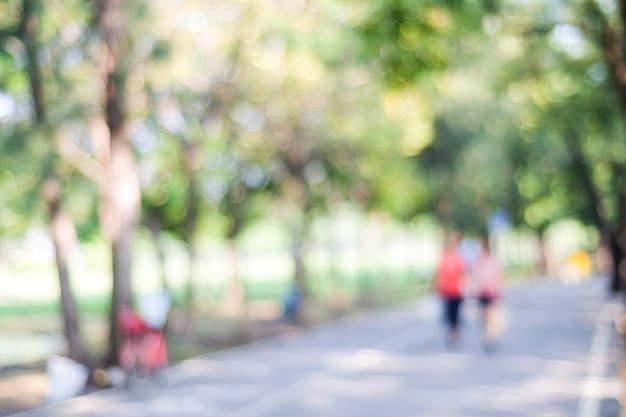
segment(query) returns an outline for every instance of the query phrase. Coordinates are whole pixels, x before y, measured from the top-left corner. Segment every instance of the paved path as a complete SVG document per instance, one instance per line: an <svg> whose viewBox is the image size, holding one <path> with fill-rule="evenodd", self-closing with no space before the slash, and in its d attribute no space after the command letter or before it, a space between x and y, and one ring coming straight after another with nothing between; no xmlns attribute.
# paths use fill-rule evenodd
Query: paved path
<svg viewBox="0 0 626 417"><path fill-rule="evenodd" d="M619 414L615 397L622 389L616 382L617 364L622 351L611 320L621 309L616 300L608 301L603 280L594 280L577 287L565 287L556 282L538 282L510 288L506 298L507 326L498 351L488 354L482 350L474 305L466 303L463 347L453 351L445 350L439 321L423 303L411 303L381 311L358 314L302 332L286 335L184 362L170 371L167 387L153 387L138 391L109 390L25 413L20 417L103 416L124 416L315 417L459 417L522 416L545 417L606 417Z"/></svg>

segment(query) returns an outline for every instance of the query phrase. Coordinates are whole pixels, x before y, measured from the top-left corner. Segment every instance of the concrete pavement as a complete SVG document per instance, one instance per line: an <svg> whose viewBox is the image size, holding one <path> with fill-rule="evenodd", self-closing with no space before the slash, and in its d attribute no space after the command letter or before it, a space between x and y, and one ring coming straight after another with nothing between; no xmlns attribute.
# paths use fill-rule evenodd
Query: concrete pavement
<svg viewBox="0 0 626 417"><path fill-rule="evenodd" d="M464 307L464 341L460 349L445 349L439 320L426 301L410 303L379 311L365 312L328 323L306 331L289 334L184 362L169 371L166 385L129 390L108 390L24 413L19 417L102 416L202 416L231 417L334 416L384 417L458 417L462 416L605 417L618 415L619 405L616 399L622 388L616 375L624 350L612 322L623 306L618 301L608 299L604 279L593 279L579 286L566 287L555 281L518 284L508 289L504 305L506 325L499 348L494 353L486 353L482 346L476 305L469 301Z"/></svg>

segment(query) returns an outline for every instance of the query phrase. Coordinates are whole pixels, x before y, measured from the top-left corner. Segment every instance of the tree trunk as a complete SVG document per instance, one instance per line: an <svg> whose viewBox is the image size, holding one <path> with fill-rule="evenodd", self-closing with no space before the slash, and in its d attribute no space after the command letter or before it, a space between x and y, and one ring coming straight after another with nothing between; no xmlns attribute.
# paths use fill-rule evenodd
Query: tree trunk
<svg viewBox="0 0 626 417"><path fill-rule="evenodd" d="M244 286L242 282L240 272L238 251L236 239L233 237L229 237L228 243L231 265L231 280L228 291L228 297L240 313L242 317L246 315L246 295Z"/></svg>
<svg viewBox="0 0 626 417"><path fill-rule="evenodd" d="M198 218L200 199L199 187L197 177L199 171L202 165L202 155L200 147L198 143L181 141L185 158L185 168L188 181L187 208L187 213L184 220L185 239L188 253L189 271L188 282L187 305L187 312L190 320L193 315L195 299L196 263L196 245L195 241Z"/></svg>
<svg viewBox="0 0 626 417"><path fill-rule="evenodd" d="M250 317L250 308L245 286L241 278L240 257L235 236L230 236L228 240L228 246L230 255L231 267L231 280L226 297L227 307L233 311L237 316L238 320L238 336L242 342L250 341L252 334L252 329Z"/></svg>
<svg viewBox="0 0 626 417"><path fill-rule="evenodd" d="M113 364L118 362L120 344L118 326L118 313L120 308L126 306L132 306L131 276L132 270L134 234L139 217L140 207L140 193L138 176L133 155L127 138L121 131L111 128L111 149L109 170L110 180L101 206L103 210L101 214L107 227L112 249L113 283L113 290L111 304L110 338L107 359L107 364Z"/></svg>
<svg viewBox="0 0 626 417"><path fill-rule="evenodd" d="M611 277L610 290L615 293L622 292L626 289L626 269L623 264L626 256L626 190L620 188L618 203L619 220L615 232L609 234L609 242L612 259L612 272Z"/></svg>
<svg viewBox="0 0 626 417"><path fill-rule="evenodd" d="M187 254L188 272L186 294L186 312L188 324L191 326L194 315L196 310L195 305L196 277L196 249L193 241L187 241L185 245Z"/></svg>
<svg viewBox="0 0 626 417"><path fill-rule="evenodd" d="M292 285L289 296L294 298L292 309L291 320L297 324L306 324L309 318L305 310L305 306L310 302L310 289L308 286L305 261L305 245L307 222L307 216L305 213L304 217L299 224L295 224L292 228L292 256L294 268L294 273Z"/></svg>
<svg viewBox="0 0 626 417"><path fill-rule="evenodd" d="M103 42L102 70L106 85L105 112L108 133L105 137L108 141L108 148L100 150L104 156L102 162L107 174L107 181L102 185L100 211L101 222L112 248L113 284L110 317L109 345L106 360L107 364L115 364L119 362L120 340L118 325L118 313L121 306L132 306L131 282L133 243L135 230L140 216L140 192L139 179L132 147L125 130L125 84L128 69L124 63L127 40L125 23L126 19L122 0L97 0L96 20Z"/></svg>
<svg viewBox="0 0 626 417"><path fill-rule="evenodd" d="M62 210L60 203L60 187L57 181L52 178L45 182L43 193L49 209L51 235L55 250L55 254L61 294L61 304L64 326L64 332L68 346L68 357L82 364L91 365L88 353L81 337L78 309L70 286L69 269L69 261L71 252L76 244L76 236L73 222L69 215Z"/></svg>
<svg viewBox="0 0 626 417"><path fill-rule="evenodd" d="M610 247L609 245L612 258L611 280L610 283L610 291L614 293L619 293L623 288L624 280L620 271L620 266L624 257L624 252L619 242L619 238L614 234L610 234Z"/></svg>
<svg viewBox="0 0 626 417"><path fill-rule="evenodd" d="M162 228L157 218L153 217L148 220L147 226L152 236L156 251L157 255L157 259L159 267L161 284L162 289L169 292L169 287L167 281L167 277L165 255L165 250L163 246L162 237Z"/></svg>
<svg viewBox="0 0 626 417"><path fill-rule="evenodd" d="M306 280L306 271L304 257L304 231L302 225L293 228L292 233L292 253L294 268L294 282L302 292L303 297L308 295L308 290Z"/></svg>
<svg viewBox="0 0 626 417"><path fill-rule="evenodd" d="M43 197L46 203L50 217L50 232L54 247L61 295L61 305L64 327L64 333L67 341L69 358L78 362L89 365L89 355L81 337L79 315L74 296L71 290L69 272L69 260L72 248L76 245L76 234L73 221L69 215L63 211L61 201L61 187L57 179L50 174L42 189ZM23 39L28 59L28 71L30 87L34 103L35 119L38 128L44 136L54 138L53 129L46 121L46 108L41 78L41 71L37 59L40 47L37 42L38 19L35 13L36 2L24 0L22 4L22 19L19 26L18 35ZM49 159L55 158L52 150Z"/></svg>
<svg viewBox="0 0 626 417"><path fill-rule="evenodd" d="M134 238L134 229L128 228L112 242L112 249L113 283L110 314L109 343L106 361L107 364L117 364L119 361L119 356L121 344L121 339L118 324L118 314L121 308L132 306L131 270L132 262L132 249Z"/></svg>

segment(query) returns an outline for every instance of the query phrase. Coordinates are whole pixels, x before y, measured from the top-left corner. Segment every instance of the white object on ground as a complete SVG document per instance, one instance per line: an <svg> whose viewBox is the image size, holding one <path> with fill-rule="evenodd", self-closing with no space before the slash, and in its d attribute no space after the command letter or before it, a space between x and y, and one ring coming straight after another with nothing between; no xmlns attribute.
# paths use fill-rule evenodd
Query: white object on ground
<svg viewBox="0 0 626 417"><path fill-rule="evenodd" d="M81 364L68 358L62 357L58 355L52 355L48 358L47 365L47 373L52 385L51 390L46 400L51 403L65 400L71 398L84 392L89 374L88 368Z"/></svg>

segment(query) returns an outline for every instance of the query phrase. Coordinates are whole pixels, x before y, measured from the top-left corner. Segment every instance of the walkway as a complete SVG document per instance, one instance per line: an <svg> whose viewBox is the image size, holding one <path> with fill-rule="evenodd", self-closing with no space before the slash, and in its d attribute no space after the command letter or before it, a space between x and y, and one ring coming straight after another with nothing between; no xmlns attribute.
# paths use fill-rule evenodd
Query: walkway
<svg viewBox="0 0 626 417"><path fill-rule="evenodd" d="M597 279L576 287L565 287L556 282L536 282L510 288L506 301L507 326L499 350L486 354L481 345L475 305L467 302L463 347L453 351L445 350L439 323L425 303L411 303L381 311L358 314L305 331L262 341L185 362L170 370L166 387L151 387L138 391L110 390L21 414L20 417L112 416L120 417L195 416L212 417L351 417L485 417L496 416L571 417L608 417L618 415L617 395L622 391L615 374L623 351L611 320L622 310L617 301L607 299L605 282Z"/></svg>

